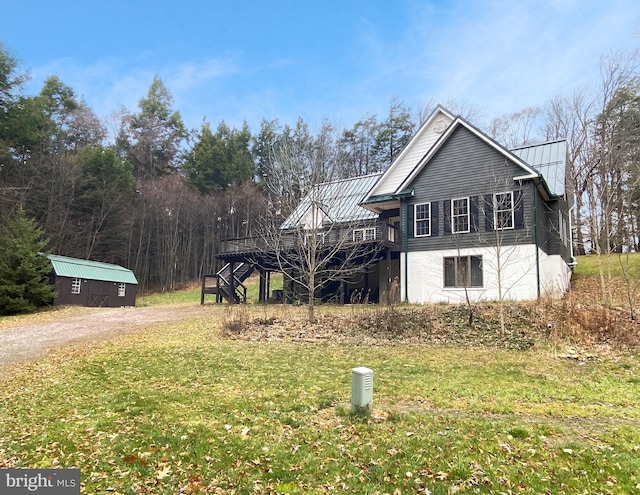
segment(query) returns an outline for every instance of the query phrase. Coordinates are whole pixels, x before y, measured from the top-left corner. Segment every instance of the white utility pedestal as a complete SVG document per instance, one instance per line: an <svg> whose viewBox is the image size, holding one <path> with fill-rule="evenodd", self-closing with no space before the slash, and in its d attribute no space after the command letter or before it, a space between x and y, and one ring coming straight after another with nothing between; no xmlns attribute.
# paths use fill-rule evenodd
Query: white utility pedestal
<svg viewBox="0 0 640 495"><path fill-rule="evenodd" d="M373 397L373 370L365 367L357 367L352 369L352 388L351 411L355 413L370 413L372 409Z"/></svg>

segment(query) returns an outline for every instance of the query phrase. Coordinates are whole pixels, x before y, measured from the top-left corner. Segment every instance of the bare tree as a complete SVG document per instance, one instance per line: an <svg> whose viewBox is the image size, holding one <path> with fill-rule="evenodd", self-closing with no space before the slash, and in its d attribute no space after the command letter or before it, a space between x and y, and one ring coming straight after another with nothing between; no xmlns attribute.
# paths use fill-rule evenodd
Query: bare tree
<svg viewBox="0 0 640 495"><path fill-rule="evenodd" d="M448 99L441 105L454 114L457 115L470 122L482 122L486 117L485 113L467 100L453 97ZM439 102L431 98L419 107L414 118L416 122L416 128L421 128L436 108Z"/></svg>
<svg viewBox="0 0 640 495"><path fill-rule="evenodd" d="M470 231L477 234L477 247L487 246L483 250L472 249L470 254L463 254L460 235L452 232L453 243L457 252L457 258L445 260L445 284L448 277L453 277L454 285L464 290L464 302L467 308L469 326L473 325L476 309L481 299L487 295L487 291L495 291L495 300L499 309L500 334L505 335L505 303L509 298L512 291L531 271L535 265L533 259L523 257L520 247L524 235L523 226L523 210L524 202L523 191L518 187L514 187L513 181L496 178L490 192L476 197L478 214L471 220ZM484 218L484 225L479 221Z"/></svg>
<svg viewBox="0 0 640 495"><path fill-rule="evenodd" d="M327 145L331 140L315 139L313 145L304 150L292 148L291 142L282 142L273 149L273 163L277 165L277 172L268 181L271 197L259 228L259 243L264 251L253 262L268 269L276 269L284 274L286 284L306 295L309 321L315 321L315 301L319 291L326 286L355 281L371 268L381 250L380 236L387 234L386 230L379 228L371 214L357 204L366 190L354 193L353 183L363 179L349 179L341 181L326 182L332 175L334 148ZM288 192L292 188L302 186L305 194L300 202ZM303 170L307 181L302 185L296 170ZM284 212L292 212L286 219Z"/></svg>
<svg viewBox="0 0 640 495"><path fill-rule="evenodd" d="M459 234L453 233L454 244L457 252L456 258L445 258L445 285L448 276L447 271L452 272L454 280L454 286L462 288L464 293L464 303L467 309L467 326L472 327L475 319L476 310L482 298L484 291L478 293L470 291L473 285L473 273L474 269L472 265L475 259L482 259L478 256L463 256Z"/></svg>
<svg viewBox="0 0 640 495"><path fill-rule="evenodd" d="M356 123L352 129L344 130L339 141L339 148L338 161L340 169L339 171L340 177L344 178L367 174L375 171L375 163L373 152L375 140L379 125L376 121L376 115L367 115Z"/></svg>
<svg viewBox="0 0 640 495"><path fill-rule="evenodd" d="M541 111L539 107L528 107L520 111L494 118L490 123L487 132L491 138L501 143L508 148L513 148L529 144Z"/></svg>
<svg viewBox="0 0 640 495"><path fill-rule="evenodd" d="M592 97L584 90L577 90L567 97L555 97L549 100L543 109L544 129L546 140L566 139L568 144L568 155L570 170L570 192L577 202L572 212L572 224L575 229L576 251L580 254L585 254L584 223L584 216L589 214L585 211L585 195L589 178L593 173L593 164L590 158L590 151L593 144L593 114L594 102Z"/></svg>
<svg viewBox="0 0 640 495"><path fill-rule="evenodd" d="M492 192L484 195L483 208L485 223L484 239L490 245L493 252L493 259L484 261L484 266L490 269L495 275L496 291L499 314L500 332L503 337L506 331L505 322L505 302L510 298L510 293L535 267L535 258L523 257L520 251L521 238L525 235L522 230L524 218L524 192L519 188L514 188L513 181L501 180L495 177Z"/></svg>
<svg viewBox="0 0 640 495"><path fill-rule="evenodd" d="M611 304L610 284L611 274L611 253L623 251L627 248L621 244L628 226L625 223L625 197L632 184L640 147L638 140L638 119L640 104L640 79L638 73L640 66L639 51L629 54L615 53L601 60L601 74L602 84L599 97L598 112L594 120L593 135L593 143L589 158L592 164L592 172L587 179L586 197L589 204L590 220L591 247L598 256L601 286L603 296L607 305Z"/></svg>
<svg viewBox="0 0 640 495"><path fill-rule="evenodd" d="M626 301L628 306L630 319L636 321L636 296L638 289L640 286L640 271L636 263L635 265L631 260L629 251L618 254L618 259L622 272L624 283Z"/></svg>

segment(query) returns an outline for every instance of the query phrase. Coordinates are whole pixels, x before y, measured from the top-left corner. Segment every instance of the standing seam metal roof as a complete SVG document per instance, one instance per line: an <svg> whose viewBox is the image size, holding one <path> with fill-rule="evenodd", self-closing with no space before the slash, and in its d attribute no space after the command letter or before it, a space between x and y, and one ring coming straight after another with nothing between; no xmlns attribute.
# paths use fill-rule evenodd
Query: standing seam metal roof
<svg viewBox="0 0 640 495"><path fill-rule="evenodd" d="M566 141L562 140L522 147L511 150L512 153L533 167L542 175L548 186L552 195L561 196L565 194L565 182L567 154L567 150Z"/></svg>
<svg viewBox="0 0 640 495"><path fill-rule="evenodd" d="M295 227L311 206L314 201L319 202L322 210L331 222L338 223L361 220L376 219L378 215L358 205L383 174L379 172L374 174L319 184L307 195L303 199L295 210L283 223L281 228L285 229Z"/></svg>
<svg viewBox="0 0 640 495"><path fill-rule="evenodd" d="M292 228L298 225L314 201L331 222L340 223L358 220L368 220L377 218L377 213L359 206L384 173L380 172L375 174L319 184L308 194L301 201L296 209L281 225L282 229ZM543 177L551 194L557 196L563 196L565 192L565 180L567 161L567 152L566 141L561 140L516 148L509 151Z"/></svg>
<svg viewBox="0 0 640 495"><path fill-rule="evenodd" d="M62 277L79 278L112 282L134 284L138 285L138 281L132 271L123 267L118 265L74 258L52 254L47 256L52 263L55 274Z"/></svg>

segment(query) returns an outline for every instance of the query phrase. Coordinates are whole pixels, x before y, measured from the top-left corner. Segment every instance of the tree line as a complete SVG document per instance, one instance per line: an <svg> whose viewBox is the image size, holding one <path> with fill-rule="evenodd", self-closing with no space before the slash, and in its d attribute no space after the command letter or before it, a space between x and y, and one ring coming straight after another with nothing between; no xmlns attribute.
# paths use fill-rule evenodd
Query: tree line
<svg viewBox="0 0 640 495"><path fill-rule="evenodd" d="M238 130L222 121L215 127L206 122L200 129L188 129L161 79L156 76L135 110L122 109L107 122L98 118L74 90L54 75L48 78L37 96L23 93L28 74L20 70L18 60L0 43L0 227L20 208L48 238L47 250L58 254L120 264L134 270L142 289L171 290L220 268L216 258L223 238L251 236L268 210L284 218L300 198L319 182L367 174L387 169L435 106L432 100L413 110L394 98L385 116L366 115L350 128L341 128L326 119L314 130L301 118L292 125L264 118L255 134L246 123ZM445 102L446 108L481 126L488 135L507 147L562 138L568 138L571 168L571 191L575 194L576 206L572 211L577 252L607 252L637 251L640 246L640 219L637 212L640 199L640 84L637 53L617 53L602 58L600 88L574 89L568 95L560 95L537 107L485 120L483 113L458 99Z"/></svg>

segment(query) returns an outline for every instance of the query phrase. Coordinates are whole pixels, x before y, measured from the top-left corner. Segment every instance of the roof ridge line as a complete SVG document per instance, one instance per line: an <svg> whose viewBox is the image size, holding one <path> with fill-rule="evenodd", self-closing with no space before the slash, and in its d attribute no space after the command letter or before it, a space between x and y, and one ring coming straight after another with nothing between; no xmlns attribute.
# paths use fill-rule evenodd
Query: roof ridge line
<svg viewBox="0 0 640 495"><path fill-rule="evenodd" d="M528 148L541 146L558 143L562 142L566 142L567 140L566 138L562 138L560 139L556 139L543 142L534 144L524 145L508 149L510 150L508 151L513 151Z"/></svg>
<svg viewBox="0 0 640 495"><path fill-rule="evenodd" d="M382 171L377 171L379 172L374 172L367 174L351 177L339 179L332 180L318 183L317 186L319 186L327 184L333 184L352 180L368 178L385 173Z"/></svg>

